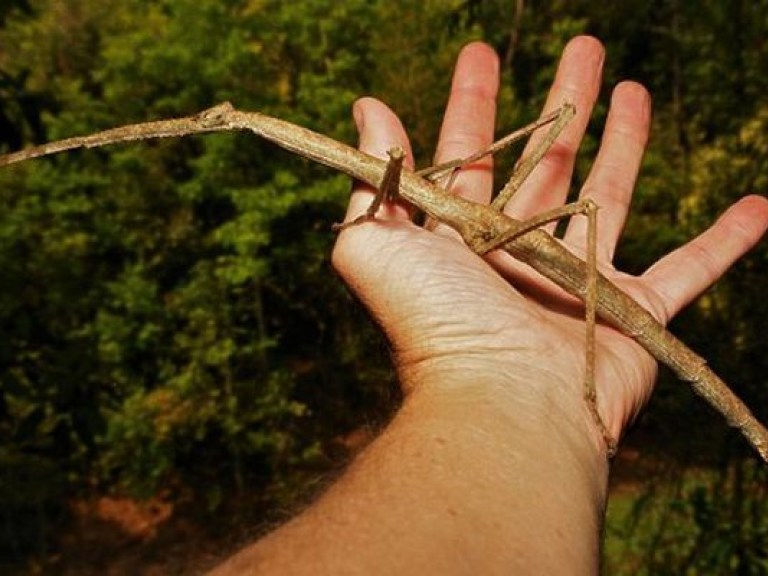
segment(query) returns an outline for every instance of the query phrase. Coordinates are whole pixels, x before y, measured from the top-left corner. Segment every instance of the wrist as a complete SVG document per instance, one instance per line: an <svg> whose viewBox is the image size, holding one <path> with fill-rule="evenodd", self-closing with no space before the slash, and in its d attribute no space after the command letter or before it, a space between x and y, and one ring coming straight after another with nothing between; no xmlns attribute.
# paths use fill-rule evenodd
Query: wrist
<svg viewBox="0 0 768 576"><path fill-rule="evenodd" d="M426 407L431 411L442 412L450 416L453 422L471 422L473 426L488 429L489 438L497 437L502 445L509 437L519 444L529 442L532 453L543 450L573 457L595 472L596 488L605 489L607 482L607 447L587 407L581 378L564 379L559 375L564 372L531 365L520 361L504 362L499 354L488 357L479 354L448 357L421 361L418 365L397 363L399 375L405 398L404 405Z"/></svg>
<svg viewBox="0 0 768 576"><path fill-rule="evenodd" d="M510 530L503 539L506 547L535 535L536 545L520 551L520 566L537 566L533 558L546 556L547 551L557 550L575 573L593 573L576 568L599 554L599 538L607 495L608 465L601 439L594 431L589 416L573 416L584 412L563 400L559 391L564 385L552 375L523 366L515 373L485 370L476 365L462 381L441 370L434 370L407 395L393 430L403 427L410 428L407 436L423 447L417 452L419 459L425 462L420 481L434 486L433 477L448 473L463 485L453 499L441 493L468 525L487 522ZM536 573L553 573L548 565Z"/></svg>

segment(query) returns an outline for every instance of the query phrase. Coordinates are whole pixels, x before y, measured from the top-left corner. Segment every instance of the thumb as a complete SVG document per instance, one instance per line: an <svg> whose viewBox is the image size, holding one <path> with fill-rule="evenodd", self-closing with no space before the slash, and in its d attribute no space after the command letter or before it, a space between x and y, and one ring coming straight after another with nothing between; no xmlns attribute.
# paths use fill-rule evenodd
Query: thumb
<svg viewBox="0 0 768 576"><path fill-rule="evenodd" d="M353 115L359 134L359 150L383 159L388 159L387 151L394 147L401 147L406 153L405 166L413 167L413 157L408 138L400 121L394 113L383 103L373 98L362 98L355 103L353 109ZM352 193L345 218L345 222L353 219L362 214L368 209L376 191L371 186L356 181ZM387 206L383 204L377 217L382 220L395 219L405 220L409 218L408 210L402 205Z"/></svg>

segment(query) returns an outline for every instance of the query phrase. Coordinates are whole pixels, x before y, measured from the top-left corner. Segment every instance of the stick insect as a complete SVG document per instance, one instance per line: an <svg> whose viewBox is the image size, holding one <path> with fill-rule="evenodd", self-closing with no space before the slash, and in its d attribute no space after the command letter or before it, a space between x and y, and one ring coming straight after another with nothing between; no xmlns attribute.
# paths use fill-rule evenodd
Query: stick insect
<svg viewBox="0 0 768 576"><path fill-rule="evenodd" d="M615 449L615 442L606 431L597 412L594 385L594 327L598 317L634 339L660 362L666 365L681 379L689 383L694 391L725 417L728 423L739 430L764 461L768 464L768 431L722 380L707 366L706 362L672 334L637 302L597 271L595 259L595 206L588 201L539 216L527 222L520 222L503 213L501 209L535 166L573 114L573 106L565 105L556 113L542 119L468 158L460 159L417 173L402 169L402 155L393 150L389 161L378 159L313 131L264 114L242 111L225 102L192 116L128 125L85 136L57 141L0 157L0 166L77 148L89 148L130 141L224 131L249 131L289 151L345 173L378 189L381 196L360 221L372 218L384 196L398 195L424 213L431 221L444 223L456 230L470 249L481 255L495 249L503 249L586 304L587 347L586 401L598 427L606 440L609 454ZM513 140L551 123L550 131L536 152L521 162L512 178L491 206L483 206L450 194L433 182L443 174L453 174L457 168L500 149ZM544 223L577 213L586 214L591 221L587 262L578 258L548 234L538 229Z"/></svg>

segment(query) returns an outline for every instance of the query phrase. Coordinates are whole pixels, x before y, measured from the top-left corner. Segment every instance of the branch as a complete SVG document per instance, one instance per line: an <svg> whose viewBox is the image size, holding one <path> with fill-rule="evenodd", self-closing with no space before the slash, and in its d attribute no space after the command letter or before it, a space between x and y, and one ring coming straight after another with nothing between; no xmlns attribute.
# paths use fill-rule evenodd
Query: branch
<svg viewBox="0 0 768 576"><path fill-rule="evenodd" d="M88 148L129 141L180 136L201 133L240 130L250 131L292 152L345 173L375 187L380 185L387 163L313 131L260 113L239 111L226 102L193 116L125 126L83 137L67 139L0 157L0 166L77 148ZM635 340L660 362L670 368L746 437L764 461L768 462L768 430L760 424L747 407L707 365L705 361L674 336L637 302L600 274L597 281L597 313L599 317ZM400 181L400 195L430 217L456 229L470 248L475 248L520 227L521 223L498 211L448 194L419 175L403 170ZM587 289L587 267L583 261L571 253L549 235L539 230L533 230L504 244L502 248L574 296L584 300Z"/></svg>

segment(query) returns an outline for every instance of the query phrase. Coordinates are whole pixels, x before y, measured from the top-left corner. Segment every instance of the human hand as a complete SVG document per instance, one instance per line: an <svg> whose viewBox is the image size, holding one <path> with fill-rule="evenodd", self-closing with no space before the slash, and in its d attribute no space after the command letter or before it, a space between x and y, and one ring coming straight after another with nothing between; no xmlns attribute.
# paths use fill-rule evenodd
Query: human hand
<svg viewBox="0 0 768 576"><path fill-rule="evenodd" d="M590 420L582 397L585 367L583 306L503 252L482 259L470 252L450 229L440 226L433 233L411 224L405 206L385 206L377 215L377 223L350 227L341 234L334 252L334 264L343 278L379 322L391 342L399 375L406 395L422 386L469 387L492 385L500 400L527 410L546 409L553 425L563 417ZM598 204L598 263L600 270L665 324L718 277L759 239L768 225L768 202L756 196L743 199L699 237L665 257L638 278L615 271L611 260L625 221L648 134L650 119L650 99L643 87L627 81L614 90L601 148L580 196L592 198ZM600 88L603 49L596 40L580 36L566 46L544 113L567 101L575 103L577 115L504 211L522 220L563 203L570 186L575 156ZM497 57L487 46L478 43L467 46L459 57L435 160L436 164L468 155L486 147L493 139L498 73ZM617 439L649 398L656 375L656 363L638 344L609 326L598 325L596 380L599 409L611 435ZM408 149L406 133L392 112L375 100L363 99L354 107L362 150L381 157L394 145ZM493 184L491 158L462 169L451 191L476 202L489 203ZM577 217L568 225L563 244L583 256L586 242L586 221ZM351 198L347 221L364 212L370 202L371 190L359 185Z"/></svg>

